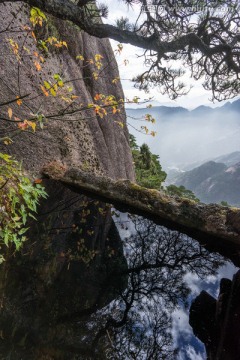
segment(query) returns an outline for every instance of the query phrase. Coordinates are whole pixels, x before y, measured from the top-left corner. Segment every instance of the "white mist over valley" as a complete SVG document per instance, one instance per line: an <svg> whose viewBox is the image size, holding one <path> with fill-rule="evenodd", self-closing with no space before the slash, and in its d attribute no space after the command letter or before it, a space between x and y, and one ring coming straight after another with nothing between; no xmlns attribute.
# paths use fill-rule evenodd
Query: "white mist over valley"
<svg viewBox="0 0 240 360"><path fill-rule="evenodd" d="M163 106L141 109L127 109L129 128L129 132L136 137L138 145L144 143L148 144L152 152L160 156L160 162L164 170L167 172L172 169L176 168L180 170L189 170L209 160L214 160L220 156L232 153L240 150L240 99L215 109L204 106L199 107L191 111L181 107L169 107ZM150 132L155 130L157 133L155 137L143 134L139 132L142 126L146 126ZM155 125L144 120L145 114L151 114L156 120Z"/></svg>

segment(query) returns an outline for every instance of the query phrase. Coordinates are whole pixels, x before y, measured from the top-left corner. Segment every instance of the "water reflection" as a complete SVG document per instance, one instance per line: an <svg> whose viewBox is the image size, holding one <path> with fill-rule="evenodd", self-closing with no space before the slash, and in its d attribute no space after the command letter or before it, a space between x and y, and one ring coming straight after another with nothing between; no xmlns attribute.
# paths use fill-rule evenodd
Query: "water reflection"
<svg viewBox="0 0 240 360"><path fill-rule="evenodd" d="M117 273L128 277L128 287L106 308L93 316L96 326L101 321L101 326L94 340L94 345L96 349L100 337L107 334L106 341L108 358L113 359L173 359L177 357L178 349L174 347L172 336L172 312L179 306L187 306L189 297L190 291L184 278L187 273L191 272L201 278L205 278L209 275L215 275L217 270L223 263L223 258L216 254L210 254L198 243L185 235L161 227L146 219L131 215L128 224L125 220L123 225L120 221L119 226L123 235L122 227L128 230L131 228L132 235L123 239L124 252L127 260L128 268Z"/></svg>
<svg viewBox="0 0 240 360"><path fill-rule="evenodd" d="M73 192L69 189L48 183L50 198L42 204L37 224L32 224L30 238L21 256L12 259L8 266L7 276L8 280L4 293L4 301L0 316L2 335L0 342L0 354L2 359L96 359L146 360L177 359L180 348L175 339L173 322L176 311L186 311L193 298L187 280L189 274L203 280L216 275L218 270L224 263L223 257L214 253L210 253L201 245L184 234L164 228L147 219L137 216L117 213L104 203ZM114 214L115 224L110 216Z"/></svg>

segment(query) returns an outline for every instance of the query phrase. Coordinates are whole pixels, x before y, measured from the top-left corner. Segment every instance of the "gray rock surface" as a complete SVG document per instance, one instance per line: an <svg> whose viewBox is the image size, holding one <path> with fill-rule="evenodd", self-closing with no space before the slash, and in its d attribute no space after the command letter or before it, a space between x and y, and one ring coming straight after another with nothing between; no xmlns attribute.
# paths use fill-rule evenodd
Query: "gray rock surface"
<svg viewBox="0 0 240 360"><path fill-rule="evenodd" d="M0 31L0 93L1 103L14 99L20 95L31 94L23 100L23 105L11 104L13 115L21 119L28 119L31 113L57 114L68 107L71 111L75 105L70 106L57 96L44 96L39 86L46 80L51 81L55 73L61 74L63 81L72 86L74 92L78 97L75 101L79 103L84 107L93 102L93 98L98 92L107 95L113 95L118 99L123 99L123 91L120 83L115 84L111 81L119 75L117 66L111 46L107 39L97 39L88 35L69 22L56 19L49 16L47 24L37 30L37 41L53 36L68 43L68 48L63 47L59 49L52 47L46 55L39 47L39 43L26 31L14 32L26 25L30 26L29 18L30 14L30 8L21 2L0 4L0 14L1 18ZM101 172L114 178L125 178L134 179L134 174L130 149L128 143L128 131L126 125L126 119L124 110L114 115L110 114L103 118L98 117L93 110L89 110L51 118L44 122L44 131L38 128L34 134L23 130L13 138L14 142L11 146L0 145L0 152L9 152L22 161L24 168L33 174L37 174L43 165L55 158L67 164L73 164L87 168L93 171ZM103 56L102 63L101 75L97 81L93 79L92 74L96 69L87 61L93 59L96 54ZM18 63L9 43L9 38L19 43L19 54L24 54L24 62ZM1 138L10 134L16 125L11 123L3 122L0 131ZM38 71L33 64L36 59L34 55L36 51L44 57L45 61L42 65L42 69ZM6 118L8 106L0 106L1 115ZM84 56L85 62L76 61L76 56L80 54ZM123 123L123 130L118 121ZM9 29L5 33L4 29Z"/></svg>

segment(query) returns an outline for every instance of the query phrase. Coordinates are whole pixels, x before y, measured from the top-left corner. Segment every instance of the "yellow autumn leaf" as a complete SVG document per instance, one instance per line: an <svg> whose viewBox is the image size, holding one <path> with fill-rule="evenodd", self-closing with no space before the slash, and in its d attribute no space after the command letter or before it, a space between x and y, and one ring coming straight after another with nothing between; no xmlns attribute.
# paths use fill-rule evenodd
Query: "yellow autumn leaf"
<svg viewBox="0 0 240 360"><path fill-rule="evenodd" d="M94 80L98 80L98 73L94 72L93 71L93 75L92 73Z"/></svg>
<svg viewBox="0 0 240 360"><path fill-rule="evenodd" d="M25 46L23 46L23 49L29 54L30 54L30 50Z"/></svg>
<svg viewBox="0 0 240 360"><path fill-rule="evenodd" d="M83 61L84 59L85 58L81 55L77 55L79 56L76 56L76 60L80 60Z"/></svg>
<svg viewBox="0 0 240 360"><path fill-rule="evenodd" d="M56 96L56 92L54 88L51 88L50 91L51 95L55 97Z"/></svg>
<svg viewBox="0 0 240 360"><path fill-rule="evenodd" d="M5 145L9 145L13 143L13 142L9 137L5 137L3 141L3 142Z"/></svg>
<svg viewBox="0 0 240 360"><path fill-rule="evenodd" d="M50 89L51 87L51 85L48 81L44 81L44 86L46 89Z"/></svg>
<svg viewBox="0 0 240 360"><path fill-rule="evenodd" d="M145 131L146 134L150 133L149 132L148 128L145 126L141 126L141 128L144 132Z"/></svg>
<svg viewBox="0 0 240 360"><path fill-rule="evenodd" d="M13 112L11 108L9 106L8 111L8 115L10 120L12 117Z"/></svg>
<svg viewBox="0 0 240 360"><path fill-rule="evenodd" d="M27 124L31 127L34 132L35 132L36 127L36 123L31 121L27 121Z"/></svg>
<svg viewBox="0 0 240 360"><path fill-rule="evenodd" d="M61 97L65 102L70 103L72 102L71 98L62 96Z"/></svg>
<svg viewBox="0 0 240 360"><path fill-rule="evenodd" d="M58 84L59 87L63 87L64 85L63 81L61 80L59 80L57 84Z"/></svg>
<svg viewBox="0 0 240 360"><path fill-rule="evenodd" d="M116 122L122 129L124 126L123 122L117 121Z"/></svg>
<svg viewBox="0 0 240 360"><path fill-rule="evenodd" d="M96 62L95 64L98 70L100 70L102 66L102 63L100 62Z"/></svg>
<svg viewBox="0 0 240 360"><path fill-rule="evenodd" d="M157 132L155 131L151 131L150 135L154 137L156 136Z"/></svg>
<svg viewBox="0 0 240 360"><path fill-rule="evenodd" d="M95 55L95 60L96 62L102 59L104 57L102 55L98 54Z"/></svg>
<svg viewBox="0 0 240 360"><path fill-rule="evenodd" d="M117 77L111 81L113 82L111 83L116 84L120 79L121 78Z"/></svg>

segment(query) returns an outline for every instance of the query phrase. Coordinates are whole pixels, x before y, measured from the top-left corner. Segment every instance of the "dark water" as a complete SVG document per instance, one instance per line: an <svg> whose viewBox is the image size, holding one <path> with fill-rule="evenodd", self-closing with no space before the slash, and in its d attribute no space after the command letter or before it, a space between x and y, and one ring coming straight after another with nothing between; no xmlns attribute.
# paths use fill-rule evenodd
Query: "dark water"
<svg viewBox="0 0 240 360"><path fill-rule="evenodd" d="M123 241L124 251L128 263L129 275L128 292L136 298L129 313L129 321L133 317L144 340L141 344L142 350L138 356L143 359L175 359L206 359L206 354L203 344L195 337L189 324L189 307L193 299L203 290L207 291L216 298L219 291L219 282L221 277L231 277L236 271L235 267L221 256L215 253L209 253L196 241L181 233L167 229L141 217L127 214L121 214L119 223L115 220ZM119 354L119 358L132 359L131 354ZM130 342L128 348L133 348ZM129 338L126 331L125 336Z"/></svg>
<svg viewBox="0 0 240 360"><path fill-rule="evenodd" d="M195 337L189 324L189 308L193 299L204 289L217 298L219 287L219 282L222 277L231 277L237 269L217 253L210 253L196 241L181 233L164 228L145 218L130 214L123 214L98 200L74 193L70 190L56 189L46 204L42 205L37 224L32 224L30 238L20 257L9 264L8 278L9 282L4 295L5 302L0 317L1 332L0 349L1 359L135 359L139 360L162 359L205 359L206 355L203 344Z"/></svg>

